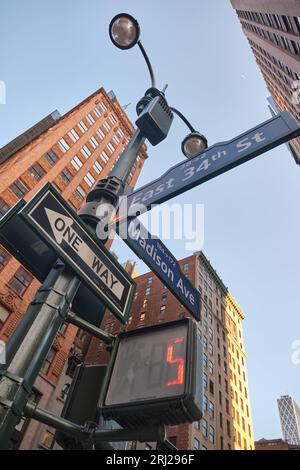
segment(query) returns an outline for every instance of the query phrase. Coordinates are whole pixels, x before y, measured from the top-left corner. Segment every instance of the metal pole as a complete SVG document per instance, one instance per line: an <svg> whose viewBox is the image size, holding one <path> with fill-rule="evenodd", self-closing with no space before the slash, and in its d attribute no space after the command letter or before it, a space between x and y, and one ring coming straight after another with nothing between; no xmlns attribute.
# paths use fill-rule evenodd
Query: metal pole
<svg viewBox="0 0 300 470"><path fill-rule="evenodd" d="M125 194L126 188L126 182L132 167L145 140L145 138L140 130L137 129L117 162L107 178L103 180L99 180L92 190L89 193L86 199L86 203L79 210L78 214L95 234L97 225L101 219L108 219L114 206L116 206L119 197Z"/></svg>
<svg viewBox="0 0 300 470"><path fill-rule="evenodd" d="M71 422L61 417L59 417L46 410L37 407L37 405L33 402L28 402L25 407L24 411L24 415L29 418L34 419L58 430L62 431L78 438L85 439L89 439L91 432L86 429L82 426Z"/></svg>
<svg viewBox="0 0 300 470"><path fill-rule="evenodd" d="M73 300L80 284L80 280L59 260L52 269L27 310L7 344L7 364L0 369L1 378L0 383L0 449L7 449L14 428L20 420L31 393L32 388L54 340L70 309ZM139 130L137 130L107 179L116 179L119 184L119 190L114 198L104 196L108 193L102 191L99 200L97 186L89 194L91 202L85 205L83 209L88 208L87 214L90 215L90 207L93 206L92 212L94 216L94 206L116 202L118 197L124 193L127 178L145 139ZM85 210L78 212L90 229L94 231L99 219L85 217ZM102 340L109 339L101 337Z"/></svg>
<svg viewBox="0 0 300 470"><path fill-rule="evenodd" d="M126 181L128 177L132 167L143 144L145 140L145 138L139 129L137 129L128 144L121 156L110 173L110 176L114 176L118 178L124 182Z"/></svg>
<svg viewBox="0 0 300 470"><path fill-rule="evenodd" d="M2 379L0 383L0 449L7 449L14 428L20 420L36 379L51 347L57 333L64 321L80 284L80 280L59 260L51 270L45 282L36 295L25 315L31 317L27 325L31 324L29 330L23 339L18 345L18 349L11 361L6 371L2 372ZM14 334L13 349L15 349L19 339L23 337L22 324L18 324Z"/></svg>
<svg viewBox="0 0 300 470"><path fill-rule="evenodd" d="M124 429L98 430L94 428L85 427L71 422L61 417L58 417L48 411L38 407L34 402L28 402L24 410L24 415L29 418L34 419L47 425L74 436L82 440L91 440L96 444L103 443L103 441L113 442L133 440L138 440L141 442L152 441L163 442L165 439L165 428L163 424L151 425L146 427L133 429Z"/></svg>
<svg viewBox="0 0 300 470"><path fill-rule="evenodd" d="M88 322L77 316L72 312L71 311L67 314L66 321L75 325L81 329L85 330L93 336L97 338L107 344L110 344L115 340L116 336L110 334Z"/></svg>

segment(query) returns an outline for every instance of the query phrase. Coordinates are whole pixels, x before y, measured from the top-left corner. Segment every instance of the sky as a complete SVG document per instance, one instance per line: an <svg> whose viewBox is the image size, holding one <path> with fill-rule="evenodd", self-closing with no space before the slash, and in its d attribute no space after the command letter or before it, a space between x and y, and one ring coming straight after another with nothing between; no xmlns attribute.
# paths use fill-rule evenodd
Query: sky
<svg viewBox="0 0 300 470"><path fill-rule="evenodd" d="M141 27L141 39L151 59L159 88L168 83L167 96L169 104L181 110L195 127L207 137L209 145L232 138L270 118L266 100L268 91L229 0L215 0L210 2L169 0L115 0L111 2L99 0L5 0L0 3L0 79L6 83L6 104L0 104L0 147L57 108L62 115L101 86L108 91L113 89L121 105L126 105L130 120L135 121L135 105L150 85L147 69L138 47L123 52L113 46L108 37L108 27L111 17L120 12L128 12L137 18ZM245 313L244 331L251 405L255 439L282 437L276 400L282 394L290 394L300 404L299 373L300 366L292 363L292 343L300 339L299 294L300 263L299 240L300 171L284 144L283 145L172 200L182 204L204 204L205 230L203 250ZM184 159L180 147L187 130L179 119L175 119L168 137L157 147L148 146L148 159L136 187L156 179L171 166ZM164 242L178 259L193 254L186 249L186 240L172 239ZM120 240L113 244L122 261L137 258ZM138 261L139 273L147 272L148 268Z"/></svg>

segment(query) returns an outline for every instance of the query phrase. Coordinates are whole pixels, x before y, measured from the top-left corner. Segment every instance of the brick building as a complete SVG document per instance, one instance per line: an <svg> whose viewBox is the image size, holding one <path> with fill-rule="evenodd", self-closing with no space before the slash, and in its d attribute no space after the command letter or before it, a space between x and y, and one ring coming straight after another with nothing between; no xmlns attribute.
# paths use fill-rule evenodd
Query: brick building
<svg viewBox="0 0 300 470"><path fill-rule="evenodd" d="M187 277L202 292L202 319L197 323L199 335L202 339L204 350L204 418L199 422L171 427L167 431L169 441L179 449L210 449L228 450L233 449L254 449L253 436L246 368L246 358L243 341L242 326L244 314L202 251L179 261L181 268ZM124 328L109 311L103 319L102 328L111 333L118 333L122 328L133 329L154 324L171 321L190 314L152 272L135 277L137 288L128 324ZM92 337L85 362L92 363L106 364L110 358L105 345ZM145 448L145 445L130 443L130 447ZM151 448L155 443L147 443L146 448Z"/></svg>
<svg viewBox="0 0 300 470"><path fill-rule="evenodd" d="M289 111L297 121L300 121L300 6L299 0L231 0L232 5L236 12L241 24L244 33L247 38L270 93L279 112L285 109ZM290 141L290 149L297 164L300 164L300 137Z"/></svg>
<svg viewBox="0 0 300 470"><path fill-rule="evenodd" d="M21 197L28 201L46 182L50 181L75 210L79 209L96 180L106 177L118 158L134 132L134 128L116 98L113 92L107 93L101 88L61 117L57 110L45 118L11 142L0 149L0 219ZM0 245L0 339L6 342L22 317L39 286L39 282L27 271ZM63 402L60 396L55 396L54 391L60 381L66 381L60 376L66 368L66 361L77 331L75 326L64 324L48 355L34 389L35 398L42 407L60 412ZM36 422L28 422L19 424L12 446L26 449L52 446L52 431L47 431L46 427ZM146 149L144 145L128 178L128 184L134 186L146 159Z"/></svg>
<svg viewBox="0 0 300 470"><path fill-rule="evenodd" d="M260 450L265 451L274 451L279 450L277 451L288 450L300 450L300 446L299 445L291 444L281 439L270 439L268 440L263 438L255 442L255 450L260 451Z"/></svg>

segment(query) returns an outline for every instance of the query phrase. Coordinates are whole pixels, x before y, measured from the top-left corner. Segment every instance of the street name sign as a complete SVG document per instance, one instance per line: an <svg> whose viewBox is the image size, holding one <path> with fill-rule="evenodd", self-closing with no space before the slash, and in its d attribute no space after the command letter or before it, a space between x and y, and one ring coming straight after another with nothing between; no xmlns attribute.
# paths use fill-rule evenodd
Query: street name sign
<svg viewBox="0 0 300 470"><path fill-rule="evenodd" d="M148 266L157 276L172 292L177 298L198 321L200 318L200 292L194 287L181 270L177 260L159 238L152 236L137 218L129 221L128 226L125 220L122 225L122 230L126 230L126 233L122 233L122 237L124 241Z"/></svg>
<svg viewBox="0 0 300 470"><path fill-rule="evenodd" d="M35 275L44 270L39 264L45 263L49 269L49 260L53 261L53 257L61 259L72 268L88 289L94 293L98 300L98 309L101 301L125 324L127 320L135 289L135 282L103 245L97 241L87 229L75 212L71 209L69 205L52 186L48 184L27 203L20 203L21 208L13 217L8 215L6 224L1 221L0 228L0 242L4 241L4 245ZM89 296L82 293L81 298L81 305L89 302ZM15 251L9 249L13 243ZM48 247L52 248L50 256ZM37 274L38 280L43 276ZM93 302L89 305L92 309ZM23 254L16 253L16 246L18 252Z"/></svg>
<svg viewBox="0 0 300 470"><path fill-rule="evenodd" d="M118 212L112 223L118 223L126 217L134 217L150 209L154 205L160 204L241 164L275 147L300 135L300 126L286 110L231 140L215 144L190 160L186 160L172 167L159 178L133 192L126 198L121 198Z"/></svg>

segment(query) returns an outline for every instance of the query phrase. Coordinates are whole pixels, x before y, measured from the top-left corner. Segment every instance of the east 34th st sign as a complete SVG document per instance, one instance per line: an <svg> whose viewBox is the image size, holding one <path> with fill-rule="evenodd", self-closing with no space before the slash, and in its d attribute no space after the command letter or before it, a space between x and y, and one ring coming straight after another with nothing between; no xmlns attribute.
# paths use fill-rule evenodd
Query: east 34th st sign
<svg viewBox="0 0 300 470"><path fill-rule="evenodd" d="M300 135L300 126L286 110L275 117L266 121L229 141L218 143L210 147L206 151L191 159L182 162L174 166L159 178L135 191L125 198L121 198L118 211L112 223L115 224L123 220L127 217L135 217L150 209L154 205L160 204L196 186L245 162L271 149Z"/></svg>

